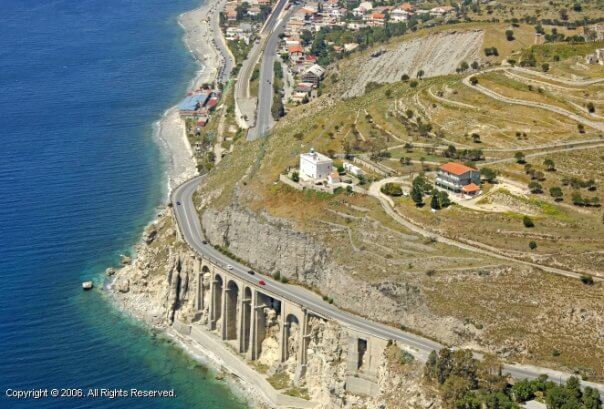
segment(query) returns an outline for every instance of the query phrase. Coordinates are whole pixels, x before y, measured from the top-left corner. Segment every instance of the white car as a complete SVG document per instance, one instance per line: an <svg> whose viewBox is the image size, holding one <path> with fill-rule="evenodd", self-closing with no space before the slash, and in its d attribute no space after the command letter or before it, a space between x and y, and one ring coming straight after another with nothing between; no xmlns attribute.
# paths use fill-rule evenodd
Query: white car
<svg viewBox="0 0 604 409"><path fill-rule="evenodd" d="M234 269L233 268L233 266L229 264L228 266L227 264L227 269L230 270Z"/></svg>

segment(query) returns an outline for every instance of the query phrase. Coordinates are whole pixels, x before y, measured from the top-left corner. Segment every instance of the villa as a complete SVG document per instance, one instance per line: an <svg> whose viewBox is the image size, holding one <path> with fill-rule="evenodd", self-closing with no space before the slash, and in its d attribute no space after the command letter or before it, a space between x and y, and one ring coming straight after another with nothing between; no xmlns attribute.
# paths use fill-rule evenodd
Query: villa
<svg viewBox="0 0 604 409"><path fill-rule="evenodd" d="M450 162L443 165L438 169L436 181L436 185L455 192L462 193L470 195L474 195L480 192L480 172L477 168L470 167L460 163L454 162Z"/></svg>

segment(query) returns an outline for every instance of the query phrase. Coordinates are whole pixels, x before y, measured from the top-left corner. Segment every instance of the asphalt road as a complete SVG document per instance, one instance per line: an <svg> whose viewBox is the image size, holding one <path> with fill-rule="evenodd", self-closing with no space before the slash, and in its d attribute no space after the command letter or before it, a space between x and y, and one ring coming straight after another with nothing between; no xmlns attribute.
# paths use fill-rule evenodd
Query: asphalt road
<svg viewBox="0 0 604 409"><path fill-rule="evenodd" d="M255 126L249 130L247 139L252 140L265 135L274 126L274 121L271 110L273 98L274 63L280 39L279 36L284 30L286 23L297 8L292 7L277 24L273 31L269 35L266 41L260 65L260 72L258 98Z"/></svg>
<svg viewBox="0 0 604 409"><path fill-rule="evenodd" d="M315 294L301 287L281 283L263 275L249 275L249 268L233 260L221 253L209 244L202 243L205 239L197 212L193 204L192 196L204 177L198 176L177 187L172 194L172 199L175 214L182 236L192 249L205 258L226 269L231 266L230 272L243 281L274 297L290 301L299 305L311 312L322 317L335 320L345 327L368 333L381 338L397 341L399 345L408 347L413 355L420 360L425 361L431 351L441 349L442 345L417 335L402 331L396 328L377 323L341 310L331 304L325 302ZM503 371L516 378L535 378L544 373L548 374L551 380L558 382L565 380L572 375L539 367L505 364ZM595 387L604 395L604 385L584 382L582 384ZM258 285L259 280L265 280L266 286Z"/></svg>
<svg viewBox="0 0 604 409"><path fill-rule="evenodd" d="M264 52L267 38L274 30L278 22L278 17L289 0L279 0L261 29L259 33L260 42L253 45L246 60L242 64L235 87L235 97L243 114L247 116L254 115L250 112L243 112L250 109L243 109L247 106L246 101L251 98L249 86L251 76L258 61ZM249 120L245 122L250 123Z"/></svg>
<svg viewBox="0 0 604 409"><path fill-rule="evenodd" d="M219 24L219 20L218 16L211 16L209 24L214 35L213 42L220 53L222 60L220 64L220 70L218 74L217 81L225 84L230 78L231 72L234 67L234 61L226 43L226 41L223 35ZM221 3L212 9L211 13L218 13L217 7L222 8L224 3Z"/></svg>

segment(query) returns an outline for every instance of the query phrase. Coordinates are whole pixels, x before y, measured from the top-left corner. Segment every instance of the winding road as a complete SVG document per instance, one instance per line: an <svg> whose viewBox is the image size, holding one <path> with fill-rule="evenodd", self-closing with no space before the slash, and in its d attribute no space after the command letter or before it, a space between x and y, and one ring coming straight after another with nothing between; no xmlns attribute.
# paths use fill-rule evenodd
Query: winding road
<svg viewBox="0 0 604 409"><path fill-rule="evenodd" d="M319 316L336 321L345 327L370 334L380 338L396 341L402 347L406 347L419 361L425 361L430 352L442 348L441 344L414 334L402 331L396 328L377 323L341 310L332 304L325 302L317 295L301 287L281 283L263 275L261 279L265 281L267 285L259 286L259 276L248 274L249 268L224 255L209 244L205 240L199 217L193 202L193 195L202 181L204 176L199 176L189 180L176 188L171 195L175 215L182 237L194 251L201 256L226 269L230 265L230 273L262 291L297 304ZM503 372L515 378L535 378L545 373L555 382L564 382L571 374L538 367L515 364L504 364ZM604 394L604 385L586 382L582 382L584 386L594 387Z"/></svg>

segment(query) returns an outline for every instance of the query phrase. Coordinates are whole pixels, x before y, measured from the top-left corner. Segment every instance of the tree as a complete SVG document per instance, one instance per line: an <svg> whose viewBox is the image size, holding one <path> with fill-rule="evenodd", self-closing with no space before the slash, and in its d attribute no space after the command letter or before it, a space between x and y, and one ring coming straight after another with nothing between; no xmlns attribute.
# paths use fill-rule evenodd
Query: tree
<svg viewBox="0 0 604 409"><path fill-rule="evenodd" d="M409 85L412 88L414 88L418 86L418 82L414 80L410 82Z"/></svg>
<svg viewBox="0 0 604 409"><path fill-rule="evenodd" d="M600 394L598 390L587 386L584 390L582 400L583 406L587 409L598 409L601 407L601 403Z"/></svg>
<svg viewBox="0 0 604 409"><path fill-rule="evenodd" d="M445 191L438 191L438 198L439 204L441 208L445 208L451 205L451 201L450 201L448 193Z"/></svg>
<svg viewBox="0 0 604 409"><path fill-rule="evenodd" d="M586 274L581 276L581 282L586 285L593 285L594 281L592 276Z"/></svg>
<svg viewBox="0 0 604 409"><path fill-rule="evenodd" d="M403 74L401 77L401 81L405 82L409 81L410 78L408 74Z"/></svg>
<svg viewBox="0 0 604 409"><path fill-rule="evenodd" d="M432 196L431 200L431 204L430 204L432 209L436 210L440 209L440 204L438 198L438 193L435 191Z"/></svg>
<svg viewBox="0 0 604 409"><path fill-rule="evenodd" d="M458 69L459 72L463 72L469 69L469 65L466 61L462 61L459 66Z"/></svg>
<svg viewBox="0 0 604 409"><path fill-rule="evenodd" d="M529 247L532 251L533 250L537 248L537 243L534 241L530 241L529 243Z"/></svg>
<svg viewBox="0 0 604 409"><path fill-rule="evenodd" d="M411 109L407 109L405 112L406 115L408 119L409 119L413 118L414 114L414 113Z"/></svg>
<svg viewBox="0 0 604 409"><path fill-rule="evenodd" d="M543 163L547 170L551 172L556 170L554 161L552 159L546 158Z"/></svg>
<svg viewBox="0 0 604 409"><path fill-rule="evenodd" d="M495 180L497 176L497 171L487 167L481 169L481 174L488 183L493 183Z"/></svg>
<svg viewBox="0 0 604 409"><path fill-rule="evenodd" d="M542 185L537 182L533 181L528 184L528 187L531 193L536 194L542 193Z"/></svg>
<svg viewBox="0 0 604 409"><path fill-rule="evenodd" d="M530 217L525 215L523 218L523 223L525 227L530 228L534 227L534 223Z"/></svg>
<svg viewBox="0 0 604 409"><path fill-rule="evenodd" d="M423 206L423 194L420 188L416 186L413 186L411 193L411 197L412 199L415 203L417 207L419 207Z"/></svg>
<svg viewBox="0 0 604 409"><path fill-rule="evenodd" d="M545 398L546 404L548 409L579 409L578 402L574 399L569 391L565 388L561 386L556 386L547 390Z"/></svg>
<svg viewBox="0 0 604 409"><path fill-rule="evenodd" d="M578 124L577 126L578 132L582 134L585 133L585 129L583 124Z"/></svg>
<svg viewBox="0 0 604 409"><path fill-rule="evenodd" d="M514 38L514 34L513 30L509 30L508 28L505 33L507 41L512 41L516 38Z"/></svg>
<svg viewBox="0 0 604 409"><path fill-rule="evenodd" d="M542 69L544 72L548 72L550 68L549 64L547 63L543 63L542 65Z"/></svg>
<svg viewBox="0 0 604 409"><path fill-rule="evenodd" d="M473 61L471 65L471 67L473 70L477 70L480 66L480 65L477 61Z"/></svg>
<svg viewBox="0 0 604 409"><path fill-rule="evenodd" d="M417 78L421 79L424 75L426 73L422 70L419 70L417 73Z"/></svg>
<svg viewBox="0 0 604 409"><path fill-rule="evenodd" d="M472 78L471 76L469 80L471 84L471 85L476 86L474 85L478 84L478 78L476 76L472 76Z"/></svg>
<svg viewBox="0 0 604 409"><path fill-rule="evenodd" d="M299 173L296 171L295 170L292 174L292 181L297 182L299 182L300 178L299 180Z"/></svg>
<svg viewBox="0 0 604 409"><path fill-rule="evenodd" d="M563 192L561 188L562 187L556 186L552 187L551 187L549 191L551 196L556 200L554 201L561 201L563 198Z"/></svg>
<svg viewBox="0 0 604 409"><path fill-rule="evenodd" d="M472 132L471 137L474 143L481 143L480 135L477 133L473 133Z"/></svg>
<svg viewBox="0 0 604 409"><path fill-rule="evenodd" d="M516 152L514 156L518 164L522 164L526 163L525 157L524 153L520 152Z"/></svg>
<svg viewBox="0 0 604 409"><path fill-rule="evenodd" d="M595 106L593 102L588 102L587 104L587 108L589 113L594 113L595 111Z"/></svg>
<svg viewBox="0 0 604 409"><path fill-rule="evenodd" d="M395 183L387 183L381 187L381 192L390 196L401 196L403 193L402 189L400 185Z"/></svg>
<svg viewBox="0 0 604 409"><path fill-rule="evenodd" d="M521 402L525 402L531 400L535 397L535 388L534 383L527 379L521 379L516 382L512 387L512 392L516 399Z"/></svg>

